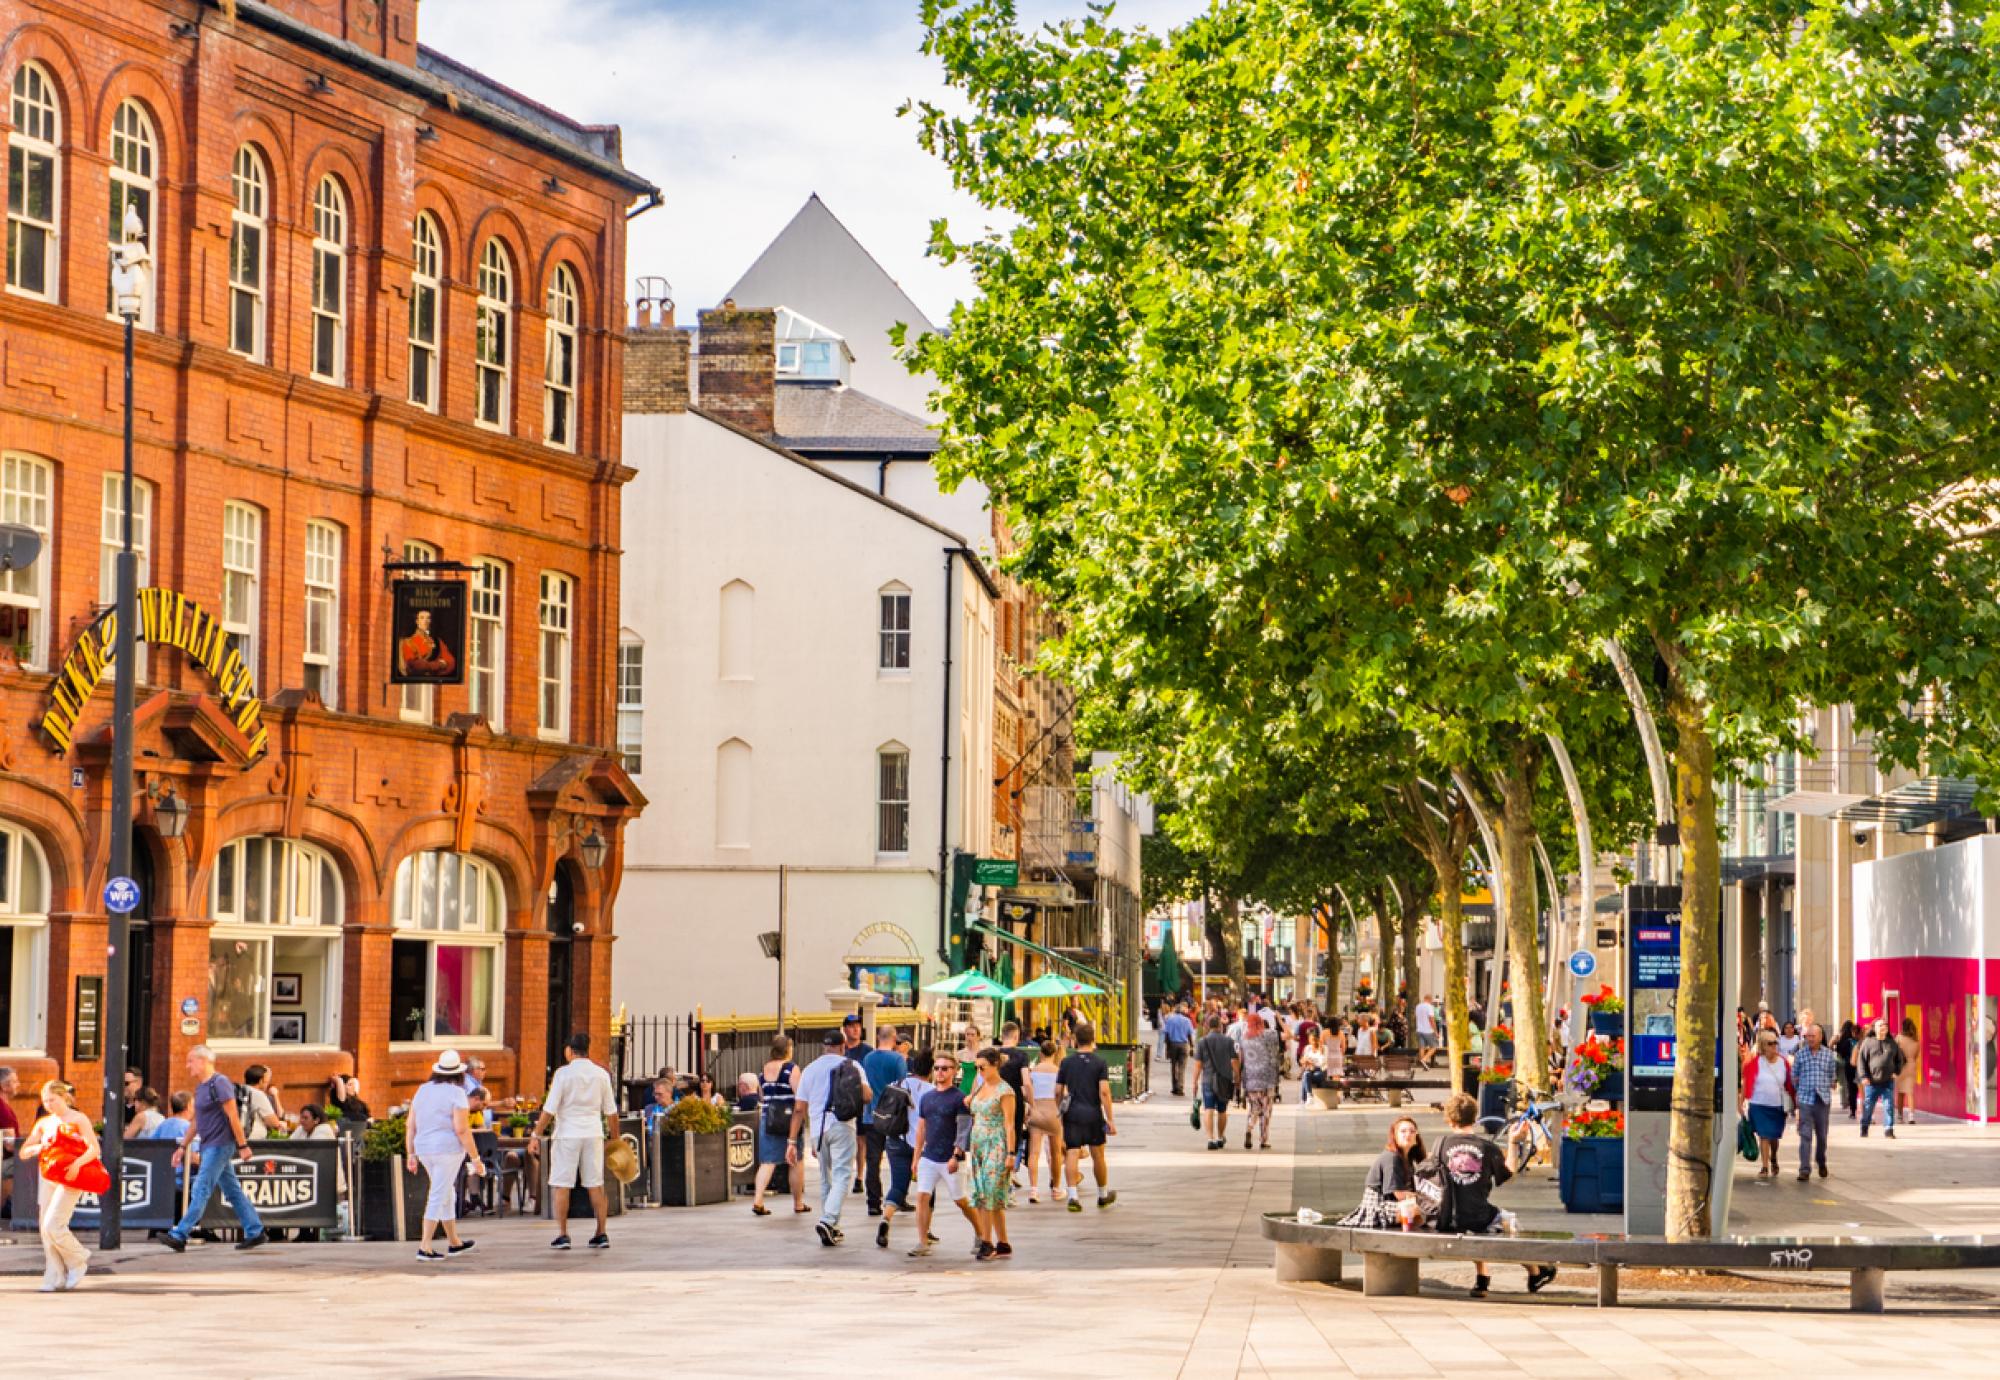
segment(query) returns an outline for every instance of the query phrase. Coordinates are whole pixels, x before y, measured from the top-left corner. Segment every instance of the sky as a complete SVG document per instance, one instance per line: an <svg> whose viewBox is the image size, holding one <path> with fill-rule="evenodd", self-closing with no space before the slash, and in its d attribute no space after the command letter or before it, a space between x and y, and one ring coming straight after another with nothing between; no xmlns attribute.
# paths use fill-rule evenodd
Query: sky
<svg viewBox="0 0 2000 1380"><path fill-rule="evenodd" d="M948 171L918 145L916 119L895 114L905 99L948 101L934 62L918 52L917 0L426 0L420 11L420 41L577 120L622 125L626 165L663 188L665 204L630 224L627 286L643 274L667 278L682 322L714 304L815 191L933 320L942 322L971 285L962 268L946 268L926 256L932 218L943 215L961 235L994 219L952 188ZM1116 22L1164 28L1206 8L1207 0L1122 0ZM1082 14L1085 0L1020 0L1024 23Z"/></svg>

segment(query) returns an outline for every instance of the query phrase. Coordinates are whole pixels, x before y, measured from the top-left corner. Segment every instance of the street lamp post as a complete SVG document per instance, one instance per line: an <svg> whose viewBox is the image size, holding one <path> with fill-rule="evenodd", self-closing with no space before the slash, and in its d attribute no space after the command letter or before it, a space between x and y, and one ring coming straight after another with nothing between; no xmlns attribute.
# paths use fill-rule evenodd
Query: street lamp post
<svg viewBox="0 0 2000 1380"><path fill-rule="evenodd" d="M126 205L122 221L122 242L113 255L112 286L117 313L123 319L123 485L121 497L121 547L116 559L113 751L110 810L111 830L110 873L113 880L131 877L136 595L136 563L133 544L133 475L134 334L145 298L150 266L145 227L134 206ZM112 909L107 897L109 915L104 1030L104 1125L102 1155L112 1186L100 1203L100 1248L115 1249L121 1245L121 1172L123 1128L122 1083L127 1060L130 908Z"/></svg>

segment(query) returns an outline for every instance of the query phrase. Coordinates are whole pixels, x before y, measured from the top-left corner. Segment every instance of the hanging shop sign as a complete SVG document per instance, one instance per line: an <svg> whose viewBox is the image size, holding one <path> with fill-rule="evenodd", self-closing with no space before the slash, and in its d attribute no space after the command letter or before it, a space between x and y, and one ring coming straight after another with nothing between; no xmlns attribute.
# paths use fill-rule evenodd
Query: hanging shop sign
<svg viewBox="0 0 2000 1380"><path fill-rule="evenodd" d="M466 617L466 583L458 580L404 579L391 582L393 635L390 680L391 684L463 684Z"/></svg>
<svg viewBox="0 0 2000 1380"><path fill-rule="evenodd" d="M263 754L269 737L261 721L262 703L254 690L251 673L229 641L223 626L197 603L171 590L151 587L137 591L138 624L135 641L155 646L172 646L204 668L216 685L225 710L250 742L252 757ZM83 629L57 673L50 691L51 702L39 724L60 751L69 751L82 711L113 661L117 634L115 609L108 610Z"/></svg>

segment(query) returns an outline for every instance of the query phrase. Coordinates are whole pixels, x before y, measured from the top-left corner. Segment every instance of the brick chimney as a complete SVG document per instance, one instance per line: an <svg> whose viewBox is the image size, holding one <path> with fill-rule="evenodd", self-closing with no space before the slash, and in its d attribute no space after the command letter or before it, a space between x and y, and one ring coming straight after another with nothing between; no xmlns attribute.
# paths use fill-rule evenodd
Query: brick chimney
<svg viewBox="0 0 2000 1380"><path fill-rule="evenodd" d="M266 0L274 8L303 23L346 40L367 51L407 66L416 65L418 0Z"/></svg>
<svg viewBox="0 0 2000 1380"><path fill-rule="evenodd" d="M775 311L771 309L739 309L729 300L719 308L700 312L696 404L706 411L766 438L775 435Z"/></svg>
<svg viewBox="0 0 2000 1380"><path fill-rule="evenodd" d="M662 313L650 303L640 302L637 322L625 338L623 410L628 414L662 414L687 412L690 402L690 333L674 325L671 305Z"/></svg>

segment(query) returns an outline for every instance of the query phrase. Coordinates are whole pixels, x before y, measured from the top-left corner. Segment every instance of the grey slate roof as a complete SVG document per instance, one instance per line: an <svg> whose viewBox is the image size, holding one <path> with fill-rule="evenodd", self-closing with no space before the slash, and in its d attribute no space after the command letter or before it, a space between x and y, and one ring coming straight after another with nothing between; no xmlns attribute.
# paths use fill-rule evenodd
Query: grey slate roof
<svg viewBox="0 0 2000 1380"><path fill-rule="evenodd" d="M775 403L775 430L778 443L801 453L929 456L940 448L933 429L923 419L848 387L826 383L781 381L777 384Z"/></svg>
<svg viewBox="0 0 2000 1380"><path fill-rule="evenodd" d="M555 137L579 152L622 165L619 131L615 125L585 125L528 98L480 72L421 44L417 54L417 68L457 89Z"/></svg>

